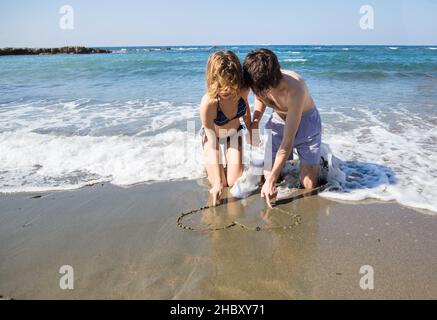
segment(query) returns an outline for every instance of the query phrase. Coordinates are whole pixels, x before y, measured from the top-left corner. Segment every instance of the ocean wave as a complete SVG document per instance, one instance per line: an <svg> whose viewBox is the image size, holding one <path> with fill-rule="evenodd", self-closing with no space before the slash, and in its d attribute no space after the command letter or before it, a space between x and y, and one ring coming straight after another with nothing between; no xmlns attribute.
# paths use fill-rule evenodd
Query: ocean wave
<svg viewBox="0 0 437 320"><path fill-rule="evenodd" d="M124 48L117 50L113 50L112 53L124 54L128 53L128 50Z"/></svg>
<svg viewBox="0 0 437 320"><path fill-rule="evenodd" d="M323 142L321 148L321 154L328 164L328 170L322 170L322 175L328 182L328 188L318 195L333 200L358 202L368 199L376 199L382 201L395 201L401 205L424 210L427 214L437 215L437 172L435 165L437 158L437 150L434 145L437 140L437 129L431 121L426 121L401 108L392 113L373 111L365 107L360 107L356 112L355 116L360 118L361 124L345 132L338 129L338 125L331 123L325 123ZM299 183L299 168L298 155L294 154L297 162L284 168L282 173L285 178L285 182L279 190L279 198L287 194L288 190L297 187ZM237 184L239 194L247 194L244 189L252 187L246 175ZM334 111L341 123L356 120L338 110ZM397 122L396 129L387 123L385 117L396 118ZM323 118L326 113L321 112Z"/></svg>
<svg viewBox="0 0 437 320"><path fill-rule="evenodd" d="M194 179L205 177L199 140L194 130L180 129L159 130L164 119L156 118L156 127L150 134L143 134L135 128L133 136L128 134L130 126L120 127L120 134L93 135L89 132L66 134L65 127L56 132L54 123L52 129L39 132L26 127L18 127L0 132L0 192L24 192L73 189L100 182L106 181L115 185L124 186L140 183L181 179ZM335 118L341 119L342 126L353 121L352 129L340 131L336 122L328 121L324 122L324 148L330 167L328 179L330 187L320 196L345 201L359 201L371 198L386 201L395 201L406 206L437 212L437 171L434 166L437 161L437 150L434 145L437 140L437 129L431 121L425 121L400 108L386 114L361 107L351 116L337 108ZM75 101L65 105L71 112L72 123L81 119L74 114L80 108L85 108L91 102L84 100L80 102ZM17 121L31 121L35 114L26 112ZM138 101L130 101L127 108L140 106ZM386 122L386 116L397 123L394 127ZM50 118L41 129L50 125ZM1 114L12 111L7 108ZM322 117L326 114L321 110Z"/></svg>
<svg viewBox="0 0 437 320"><path fill-rule="evenodd" d="M202 48L194 47L172 47L171 50L184 51L196 51L201 49Z"/></svg>
<svg viewBox="0 0 437 320"><path fill-rule="evenodd" d="M403 205L415 208L428 210L437 214L437 172L434 165L437 160L437 152L432 141L437 141L437 129L430 123L417 124L412 122L410 113L399 110L396 115L399 119L397 130L391 130L386 121L382 119L377 113L362 108L359 112L365 122L359 127L345 133L334 133L328 124L324 140L329 146L335 158L331 159L335 169L330 172L330 181L331 187L320 195L328 198L342 200L359 201L371 198L386 201L395 201Z"/></svg>
<svg viewBox="0 0 437 320"><path fill-rule="evenodd" d="M435 73L426 72L410 71L368 71L364 70L350 71L337 71L334 70L316 73L315 74L319 76L324 76L341 80L353 80L382 79L391 77L396 78L435 78Z"/></svg>
<svg viewBox="0 0 437 320"><path fill-rule="evenodd" d="M115 185L126 186L142 182L175 180L176 179L195 179L204 176L198 137L177 130L173 130L149 137L107 136L100 137L84 136L57 136L49 134L5 132L0 135L0 148L4 151L0 155L0 192L6 193L77 189L87 185L105 181L110 182Z"/></svg>
<svg viewBox="0 0 437 320"><path fill-rule="evenodd" d="M139 100L99 102L88 99L79 99L70 101L49 101L43 100L27 103L1 104L0 132L0 192L21 192L74 189L98 182L107 181L117 185L127 185L144 182L200 177L203 171L199 164L200 154L197 149L198 139L186 133L188 123L194 126L198 111L196 106L189 104L178 104L162 101ZM195 161L189 162L191 156L195 156Z"/></svg>
<svg viewBox="0 0 437 320"><path fill-rule="evenodd" d="M308 59L302 58L289 58L287 59L282 60L285 62L304 62L308 61Z"/></svg>
<svg viewBox="0 0 437 320"><path fill-rule="evenodd" d="M210 51L217 48L216 46L212 46L210 47L153 47L143 48L142 50L147 52L148 51L154 51L158 52L163 51L171 51L186 52L205 51Z"/></svg>
<svg viewBox="0 0 437 320"><path fill-rule="evenodd" d="M433 150L433 143L427 140L437 139L437 129L427 123L421 131L415 125L405 124L402 131L393 132L376 114L368 110L363 109L362 118L370 124L347 132L333 133L329 126L321 147L321 154L329 168L322 170L322 177L328 181L328 188L318 195L332 200L357 202L369 199L376 199L382 201L395 201L399 204L413 208L421 209L425 212L433 215L437 214L437 172L434 168L434 164L437 160L437 150ZM247 168L232 190L234 196L245 197L253 192L256 188L257 182L256 175L262 174L262 166L254 164ZM282 171L285 181L278 190L278 198L284 197L291 189L298 187L299 183L299 157L295 153L295 163L287 164Z"/></svg>
<svg viewBox="0 0 437 320"><path fill-rule="evenodd" d="M7 131L19 131L25 133L31 132L62 135L74 135L109 136L121 134L125 135L138 136L150 134L174 128L182 128L188 120L193 120L197 115L197 106L190 104L176 104L164 101L136 100L106 102L99 102L85 99L67 101L51 101L41 100L30 103L3 105L0 120L0 132Z"/></svg>
<svg viewBox="0 0 437 320"><path fill-rule="evenodd" d="M322 72L317 74L320 76L326 76L330 78L334 78L342 80L352 80L373 79L379 79L384 78L388 76L388 73L387 73L383 71L354 71L356 72L348 71L332 71L330 72Z"/></svg>

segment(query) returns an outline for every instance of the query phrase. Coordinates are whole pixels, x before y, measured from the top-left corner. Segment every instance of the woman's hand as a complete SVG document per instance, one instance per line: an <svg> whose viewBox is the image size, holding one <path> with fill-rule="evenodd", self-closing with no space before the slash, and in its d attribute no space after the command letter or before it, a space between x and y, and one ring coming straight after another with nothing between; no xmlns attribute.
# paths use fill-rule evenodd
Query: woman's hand
<svg viewBox="0 0 437 320"><path fill-rule="evenodd" d="M209 191L212 197L212 205L215 206L217 205L217 203L220 199L222 195L223 191L223 185L220 183L215 185Z"/></svg>

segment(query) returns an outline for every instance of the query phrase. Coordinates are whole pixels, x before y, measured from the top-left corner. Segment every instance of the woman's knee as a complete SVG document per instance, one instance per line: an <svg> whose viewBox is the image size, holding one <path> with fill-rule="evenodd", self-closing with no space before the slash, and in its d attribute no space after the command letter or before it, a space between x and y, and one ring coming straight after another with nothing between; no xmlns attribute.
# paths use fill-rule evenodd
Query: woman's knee
<svg viewBox="0 0 437 320"><path fill-rule="evenodd" d="M228 168L227 177L227 183L229 187L232 187L237 181L241 176L243 172L243 168L240 164L240 166L236 166L231 168Z"/></svg>

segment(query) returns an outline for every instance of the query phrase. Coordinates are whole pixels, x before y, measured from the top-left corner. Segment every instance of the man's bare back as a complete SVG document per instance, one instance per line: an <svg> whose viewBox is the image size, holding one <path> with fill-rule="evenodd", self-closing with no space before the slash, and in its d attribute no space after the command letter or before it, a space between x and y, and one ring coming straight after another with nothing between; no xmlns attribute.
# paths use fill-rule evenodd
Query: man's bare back
<svg viewBox="0 0 437 320"><path fill-rule="evenodd" d="M263 104L272 108L279 115L285 120L287 115L289 106L292 105L289 100L294 99L297 92L303 90L305 95L303 109L302 111L303 113L311 111L314 106L314 102L310 94L306 84L304 80L300 75L293 71L289 70L281 70L283 77L278 87L270 92L270 94L264 97L257 97Z"/></svg>

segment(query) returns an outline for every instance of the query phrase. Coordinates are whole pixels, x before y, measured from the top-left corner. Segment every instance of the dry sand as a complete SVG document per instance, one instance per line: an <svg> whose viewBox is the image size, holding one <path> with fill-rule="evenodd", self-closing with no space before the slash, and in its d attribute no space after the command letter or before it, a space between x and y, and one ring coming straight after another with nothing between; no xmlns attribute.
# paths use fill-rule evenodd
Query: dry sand
<svg viewBox="0 0 437 320"><path fill-rule="evenodd" d="M341 204L315 196L307 197L281 205L282 209L302 216L302 223L291 230L249 231L236 227L222 231L202 232L183 230L176 223L179 214L205 205L208 194L207 188L199 181L185 181L133 186L125 189L106 184L100 184L74 191L7 195L0 195L0 295L18 299L315 299L360 298L367 299L420 298L437 299L437 217L419 212L391 203ZM267 211L258 194L248 199L234 202L188 217L185 221L195 226L224 225L234 220L253 226L279 223L286 224L288 218L276 210ZM74 290L61 290L59 286L59 267L70 264L74 269ZM374 290L362 290L358 284L362 275L358 272L363 264L374 267Z"/></svg>

